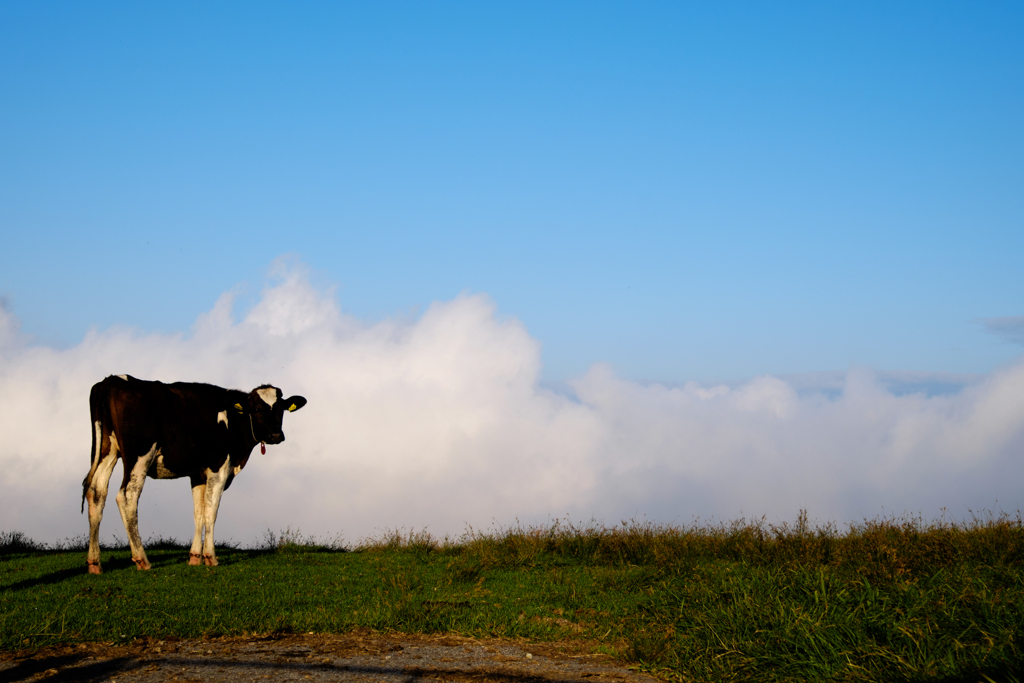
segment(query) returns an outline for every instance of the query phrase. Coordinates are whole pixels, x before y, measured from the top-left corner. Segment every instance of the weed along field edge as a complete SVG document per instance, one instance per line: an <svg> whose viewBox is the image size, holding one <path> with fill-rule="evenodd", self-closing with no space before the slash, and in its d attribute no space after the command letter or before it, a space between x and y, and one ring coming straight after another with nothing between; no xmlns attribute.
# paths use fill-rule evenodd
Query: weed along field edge
<svg viewBox="0 0 1024 683"><path fill-rule="evenodd" d="M258 548L218 547L219 567L187 567L188 547L169 541L150 541L151 571L136 571L126 548L104 549L104 575L87 575L83 547L44 547L13 531L0 540L0 654L9 660L45 649L128 647L141 651L165 650L184 640L217 643L314 639L454 638L550 647L549 652L602 654L661 679L689 681L1024 681L1020 634L1024 632L1024 528L1020 517L992 516L963 523L894 519L865 522L842 531L830 525L810 529L803 514L795 526L743 522L698 528L629 523L613 528L559 524L438 540L425 533L395 533L349 549L287 534Z"/></svg>

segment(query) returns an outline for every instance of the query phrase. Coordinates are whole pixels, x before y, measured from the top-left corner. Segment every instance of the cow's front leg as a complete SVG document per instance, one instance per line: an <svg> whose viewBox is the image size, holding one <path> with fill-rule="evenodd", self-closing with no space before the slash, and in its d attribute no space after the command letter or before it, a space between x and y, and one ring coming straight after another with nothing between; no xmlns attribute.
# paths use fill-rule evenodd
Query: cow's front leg
<svg viewBox="0 0 1024 683"><path fill-rule="evenodd" d="M123 523L125 527L133 561L139 570L145 570L151 568L144 550L138 530L138 492L131 489L130 484L123 484L116 494L116 500Z"/></svg>
<svg viewBox="0 0 1024 683"><path fill-rule="evenodd" d="M126 466L124 479L116 498L127 535L132 554L132 558L138 570L149 570L151 566L144 550L138 528L138 503L150 465L157 452L157 444L154 443L148 453L136 461L129 472Z"/></svg>
<svg viewBox="0 0 1024 683"><path fill-rule="evenodd" d="M194 535L190 551L188 564L193 566L202 564L202 552L203 530L205 522L205 507L206 485L205 481L193 478L191 482L192 484L192 489L194 520Z"/></svg>
<svg viewBox="0 0 1024 683"><path fill-rule="evenodd" d="M225 487L230 467L230 458L226 458L224 463L218 471L206 470L207 480L205 495L205 537L203 547L203 561L208 566L214 566L218 564L215 556L214 529L221 497Z"/></svg>

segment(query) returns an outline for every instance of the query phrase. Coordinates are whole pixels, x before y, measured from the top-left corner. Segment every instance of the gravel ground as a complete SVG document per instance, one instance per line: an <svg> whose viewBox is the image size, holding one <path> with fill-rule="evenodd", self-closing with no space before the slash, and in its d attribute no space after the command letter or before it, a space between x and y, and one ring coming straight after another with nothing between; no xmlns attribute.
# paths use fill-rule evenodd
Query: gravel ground
<svg viewBox="0 0 1024 683"><path fill-rule="evenodd" d="M0 681L112 681L138 683L173 681L380 681L410 683L417 681L471 681L485 683L525 683L533 681L605 681L619 683L657 683L655 678L631 671L606 656L592 654L594 644L574 642L540 643L474 639L456 636L383 635L357 632L344 635L281 635L162 641L142 639L126 645L84 644L0 654Z"/></svg>

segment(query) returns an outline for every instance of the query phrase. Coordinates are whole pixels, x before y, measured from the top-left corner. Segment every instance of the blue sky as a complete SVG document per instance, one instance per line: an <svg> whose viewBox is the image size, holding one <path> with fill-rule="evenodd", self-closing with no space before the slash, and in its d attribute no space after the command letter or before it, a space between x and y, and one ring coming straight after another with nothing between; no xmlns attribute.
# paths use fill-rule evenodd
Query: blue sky
<svg viewBox="0 0 1024 683"><path fill-rule="evenodd" d="M861 366L894 371L986 373L1020 356L1021 321L983 322L1024 315L1024 9L1018 3L507 3L263 3L69 4L23 2L0 5L0 295L36 343L61 348L79 343L89 329L122 326L159 333L186 332L224 291L238 290L238 316L255 303L271 261L288 253L308 266L321 287L335 286L342 310L367 322L420 314L434 301L450 301L461 292L484 293L542 344L542 377L555 382L582 376L594 362L608 362L621 377L645 382L734 381L758 375L834 371Z"/></svg>

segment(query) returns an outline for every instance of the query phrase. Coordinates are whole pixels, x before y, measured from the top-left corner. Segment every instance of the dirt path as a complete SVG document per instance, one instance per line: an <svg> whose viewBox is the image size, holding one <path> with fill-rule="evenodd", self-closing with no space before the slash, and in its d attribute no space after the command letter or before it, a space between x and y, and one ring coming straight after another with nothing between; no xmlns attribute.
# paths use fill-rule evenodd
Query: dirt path
<svg viewBox="0 0 1024 683"><path fill-rule="evenodd" d="M654 678L631 671L606 656L592 654L592 648L582 643L531 643L495 640L479 640L455 636L378 635L367 632L342 635L280 635L168 641L141 640L122 646L95 644L55 647L17 653L0 653L0 682L31 681L61 682L66 681L113 681L129 683L212 681L386 681L390 682L441 681L503 683L605 681L619 683L656 683Z"/></svg>

